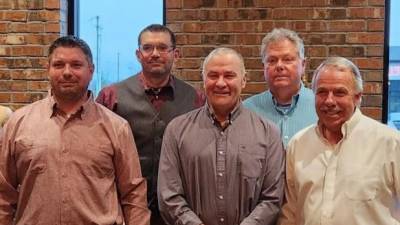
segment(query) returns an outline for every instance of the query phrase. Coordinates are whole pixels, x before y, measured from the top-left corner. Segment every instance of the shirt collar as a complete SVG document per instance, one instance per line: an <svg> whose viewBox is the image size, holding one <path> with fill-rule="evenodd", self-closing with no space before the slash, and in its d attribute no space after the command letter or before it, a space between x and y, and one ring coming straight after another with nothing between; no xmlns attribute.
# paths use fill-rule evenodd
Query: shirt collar
<svg viewBox="0 0 400 225"><path fill-rule="evenodd" d="M304 86L302 82L300 82L300 88L297 94L293 96L292 95L292 100L290 105L279 105L275 98L271 93L273 103L275 110L284 115L286 115L292 112L296 106L302 89L304 88Z"/></svg>
<svg viewBox="0 0 400 225"><path fill-rule="evenodd" d="M71 114L70 118L75 117L76 117L82 120L86 118L89 114L91 108L93 107L94 103L94 98L93 93L89 90L88 89L87 96L88 94L88 99L79 108L76 112ZM51 92L51 90L49 90L47 100L48 98L48 116L51 117L55 116L59 113L60 113L59 109L57 107L57 103L54 97Z"/></svg>
<svg viewBox="0 0 400 225"><path fill-rule="evenodd" d="M229 113L228 118L228 126L232 124L235 119L239 116L243 108L242 103L240 100L233 110ZM218 124L219 126L219 122L216 117L214 111L207 101L204 107L205 107L207 114L207 115L211 120L214 125Z"/></svg>
<svg viewBox="0 0 400 225"><path fill-rule="evenodd" d="M362 114L359 108L357 107L352 115L349 120L348 120L342 125L341 130L343 137L341 141L348 138L360 120L362 116ZM315 127L317 134L321 139L326 140L321 131L320 125L320 121L319 120L316 127Z"/></svg>
<svg viewBox="0 0 400 225"><path fill-rule="evenodd" d="M161 89L170 88L172 89L172 94L176 93L175 92L175 77L172 75L169 76L169 79L166 85L162 87L158 88L153 88L148 85L142 72L137 75L139 76L139 80L142 86L146 93L149 91L154 91L152 92L156 91L151 89L160 89L158 90L160 93Z"/></svg>

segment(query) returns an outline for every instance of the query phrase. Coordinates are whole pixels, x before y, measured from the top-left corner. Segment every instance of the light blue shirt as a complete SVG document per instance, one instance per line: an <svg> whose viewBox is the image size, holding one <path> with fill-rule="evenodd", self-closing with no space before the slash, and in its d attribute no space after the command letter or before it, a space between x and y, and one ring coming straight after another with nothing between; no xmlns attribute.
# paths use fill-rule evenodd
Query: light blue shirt
<svg viewBox="0 0 400 225"><path fill-rule="evenodd" d="M263 118L273 121L279 128L281 132L281 137L285 147L285 149L291 137L302 129L312 124L317 122L317 116L315 111L314 96L312 90L305 88L302 83L298 95L293 96L291 105L282 107L278 105L273 96L269 90L253 96L245 100L243 104L247 108L255 112Z"/></svg>

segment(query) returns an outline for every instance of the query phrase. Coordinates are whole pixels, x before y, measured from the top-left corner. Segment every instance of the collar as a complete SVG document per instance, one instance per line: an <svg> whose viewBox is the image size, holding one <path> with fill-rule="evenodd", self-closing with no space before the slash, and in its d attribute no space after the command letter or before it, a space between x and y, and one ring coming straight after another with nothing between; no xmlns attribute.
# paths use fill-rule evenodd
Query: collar
<svg viewBox="0 0 400 225"><path fill-rule="evenodd" d="M341 130L343 137L341 141L340 139L339 144L343 140L349 138L350 135L354 129L357 125L360 120L361 120L362 114L359 108L357 106L353 114L350 118L349 120L348 120L342 125ZM326 138L324 137L320 127L320 122L319 120L316 127L315 127L317 134L321 139L326 140Z"/></svg>
<svg viewBox="0 0 400 225"><path fill-rule="evenodd" d="M82 120L86 118L89 114L91 108L93 107L94 103L94 98L93 94L89 89L87 93L88 97L88 98L86 102L85 102L78 108L76 112L71 114L70 118L76 117ZM56 101L50 90L49 89L47 98L48 108L47 106L48 111L47 115L51 118L61 113L57 106L58 103Z"/></svg>
<svg viewBox="0 0 400 225"><path fill-rule="evenodd" d="M162 91L162 89L168 88L172 88L172 93L175 93L175 77L171 74L167 83L163 86L158 88L150 87L146 81L146 80L142 72L137 75L140 77L138 77L141 84L146 93L149 92L158 93Z"/></svg>
<svg viewBox="0 0 400 225"><path fill-rule="evenodd" d="M283 115L287 115L293 111L296 106L301 92L304 88L304 86L302 82L300 82L300 88L297 94L293 96L292 97L291 103L287 105L280 105L276 100L273 94L271 93L273 105L274 105L275 110Z"/></svg>
<svg viewBox="0 0 400 225"><path fill-rule="evenodd" d="M241 100L240 100L233 110L229 113L228 118L228 124L225 128L232 124L234 120L238 117L243 109L242 103ZM204 106L206 110L207 114L211 121L214 125L220 126L220 124L215 115L213 108L206 102L206 104Z"/></svg>

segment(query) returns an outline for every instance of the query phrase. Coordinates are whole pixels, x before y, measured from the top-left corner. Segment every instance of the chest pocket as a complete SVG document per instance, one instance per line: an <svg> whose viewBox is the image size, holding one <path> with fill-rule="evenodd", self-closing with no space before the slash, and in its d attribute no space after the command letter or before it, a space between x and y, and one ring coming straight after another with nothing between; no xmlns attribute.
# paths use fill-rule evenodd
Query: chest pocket
<svg viewBox="0 0 400 225"><path fill-rule="evenodd" d="M375 199L381 185L381 182L379 178L379 172L378 168L374 167L361 167L354 169L354 173L352 173L346 177L345 182L345 193L347 198L352 200L367 201Z"/></svg>
<svg viewBox="0 0 400 225"><path fill-rule="evenodd" d="M28 172L32 174L38 174L43 173L46 169L47 147L43 144L38 141L34 141L30 139L23 138L16 140L15 147L15 154L16 162L18 165L19 170L23 170L22 173Z"/></svg>
<svg viewBox="0 0 400 225"><path fill-rule="evenodd" d="M240 170L241 175L246 177L255 178L259 177L262 173L265 167L265 148L259 145L239 145L238 158L238 166Z"/></svg>

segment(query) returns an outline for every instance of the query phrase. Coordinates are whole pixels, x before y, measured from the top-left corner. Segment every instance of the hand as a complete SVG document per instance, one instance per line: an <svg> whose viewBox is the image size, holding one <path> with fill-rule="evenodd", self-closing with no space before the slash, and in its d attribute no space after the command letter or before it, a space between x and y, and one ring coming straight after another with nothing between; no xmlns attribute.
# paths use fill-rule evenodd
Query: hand
<svg viewBox="0 0 400 225"><path fill-rule="evenodd" d="M96 102L97 102L105 106L110 109L110 110L115 111L117 106L117 91L115 85L109 85L111 86L104 87L100 92L97 98L96 97Z"/></svg>

